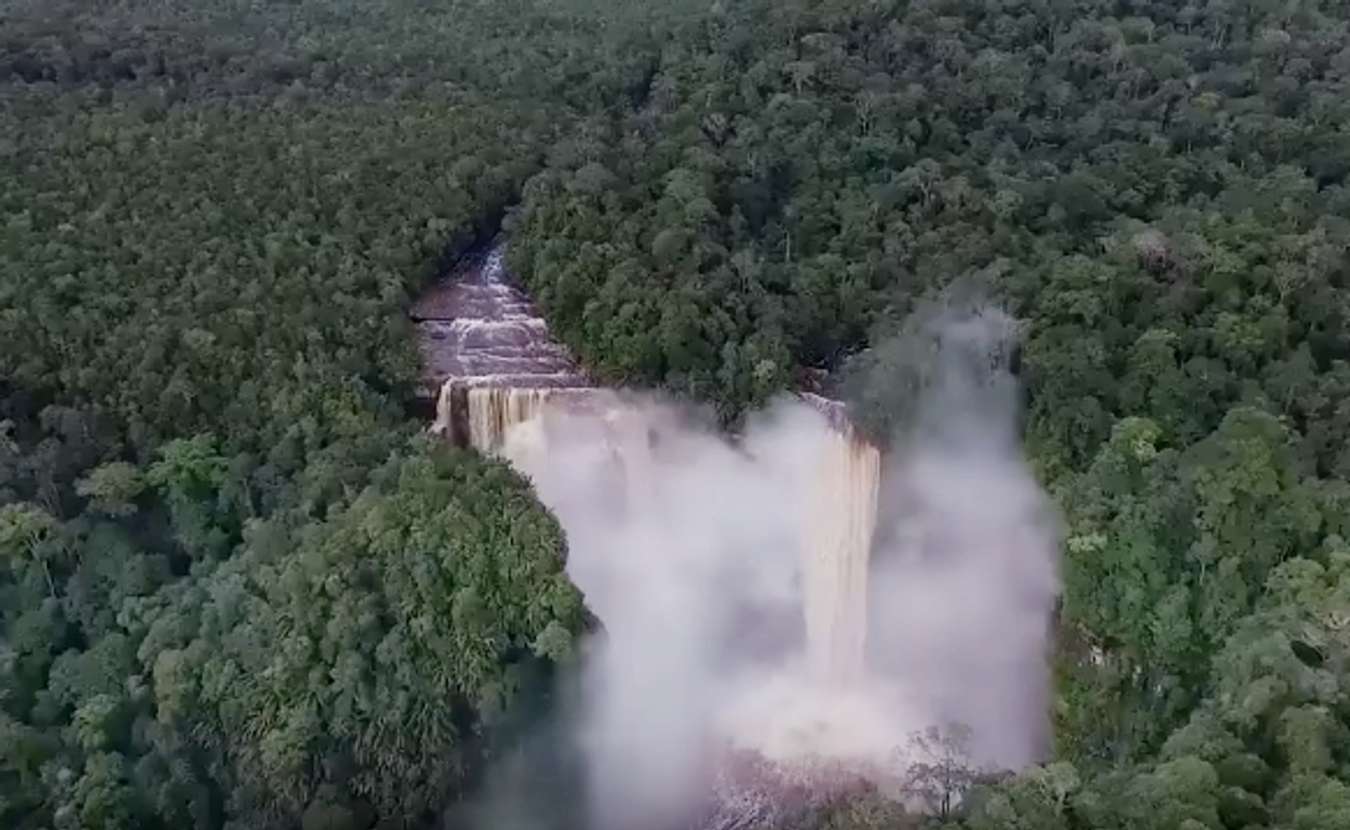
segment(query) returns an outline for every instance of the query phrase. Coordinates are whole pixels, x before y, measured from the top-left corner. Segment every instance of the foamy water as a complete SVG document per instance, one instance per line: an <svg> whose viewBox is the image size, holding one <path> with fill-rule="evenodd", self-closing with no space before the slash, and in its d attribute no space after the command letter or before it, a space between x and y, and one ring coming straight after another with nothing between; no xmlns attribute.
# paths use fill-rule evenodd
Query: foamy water
<svg viewBox="0 0 1350 830"><path fill-rule="evenodd" d="M543 387L583 387L591 385L564 347L553 339L543 318L538 314L528 296L509 279L504 267L502 245L496 244L485 253L471 259L447 279L433 287L416 305L411 313L418 327L424 368L424 384L432 390L452 381L464 386Z"/></svg>

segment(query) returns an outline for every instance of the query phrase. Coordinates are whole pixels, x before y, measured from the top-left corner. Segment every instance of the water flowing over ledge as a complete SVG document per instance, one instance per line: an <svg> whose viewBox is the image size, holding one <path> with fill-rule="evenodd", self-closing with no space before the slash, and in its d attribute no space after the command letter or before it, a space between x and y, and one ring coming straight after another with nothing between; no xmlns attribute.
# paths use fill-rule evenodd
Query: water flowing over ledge
<svg viewBox="0 0 1350 830"><path fill-rule="evenodd" d="M459 445L502 458L533 481L540 498L558 517L569 540L568 572L608 631L602 659L589 668L609 710L588 713L603 748L593 771L608 804L632 803L615 828L692 826L702 829L776 825L774 805L806 807L875 784L911 729L927 725L922 705L911 705L907 690L877 676L868 663L872 560L882 476L882 453L853 427L843 404L806 391L770 410L735 439L689 426L677 410L644 396L597 385L549 331L546 322L504 268L501 241L465 262L419 301L411 314L419 329L424 362L423 395L437 404L432 430ZM632 719L639 713L648 729L662 706L689 769L644 745ZM679 800L630 790L634 781L677 780L689 776ZM776 620L767 664L745 619ZM674 619L701 632L652 656ZM739 570L748 582L731 588L722 574ZM699 814L690 826L673 819L681 810ZM644 685L646 675L665 677L663 690Z"/></svg>
<svg viewBox="0 0 1350 830"><path fill-rule="evenodd" d="M435 283L414 305L409 315L417 327L423 370L416 396L436 405L437 418L432 429L458 443L488 452L498 450L507 431L515 425L539 417L547 401L566 402L567 407L613 406L612 396L595 394L602 391L561 343L556 341L528 295L512 279L504 267L505 242L498 237L482 250L468 254L450 274ZM796 397L820 413L850 444L866 444L850 425L843 403L814 393L801 391Z"/></svg>
<svg viewBox="0 0 1350 830"><path fill-rule="evenodd" d="M420 393L423 397L436 398L447 380L466 387L555 388L578 388L592 386L565 348L554 340L528 296L508 277L503 263L504 245L495 240L487 250L469 255L451 275L435 284L414 306L410 314L418 329L424 368Z"/></svg>

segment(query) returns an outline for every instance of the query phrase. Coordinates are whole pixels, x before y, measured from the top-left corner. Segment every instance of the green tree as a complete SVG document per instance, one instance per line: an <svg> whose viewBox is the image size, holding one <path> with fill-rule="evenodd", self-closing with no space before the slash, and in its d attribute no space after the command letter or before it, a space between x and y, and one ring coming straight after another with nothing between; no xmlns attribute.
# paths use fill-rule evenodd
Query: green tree
<svg viewBox="0 0 1350 830"><path fill-rule="evenodd" d="M0 506L0 553L4 554L10 568L18 570L28 567L40 569L50 597L55 598L57 591L52 565L64 552L56 520L42 508L32 504L15 503Z"/></svg>
<svg viewBox="0 0 1350 830"><path fill-rule="evenodd" d="M112 462L95 468L88 476L76 482L76 490L79 495L89 498L92 506L98 511L114 517L125 517L137 511L136 500L142 492L145 486L138 468L126 462Z"/></svg>

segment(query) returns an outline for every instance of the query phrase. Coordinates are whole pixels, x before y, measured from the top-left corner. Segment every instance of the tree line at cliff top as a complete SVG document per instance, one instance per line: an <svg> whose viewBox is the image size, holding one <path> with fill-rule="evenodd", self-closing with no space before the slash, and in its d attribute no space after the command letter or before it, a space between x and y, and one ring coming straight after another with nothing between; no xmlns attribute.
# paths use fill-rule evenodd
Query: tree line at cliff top
<svg viewBox="0 0 1350 830"><path fill-rule="evenodd" d="M418 368L405 307L436 271L507 217L511 262L561 336L598 375L709 401L728 422L818 368L842 378L897 359L883 344L917 305L960 280L1020 318L1027 452L1066 515L1065 592L1056 654L1055 759L1013 778L952 776L957 798L928 820L977 829L1338 830L1350 825L1350 232L1350 11L1332 1L957 0L485 3L17 2L0 2L0 501L0 821L18 828L373 826L424 821L466 789L544 689L584 624L581 600L564 576L562 535L522 482L499 466L422 441L404 405ZM896 827L915 821L883 802L859 798L803 826ZM893 390L845 386L869 431L890 433ZM891 366L912 388L923 374Z"/></svg>

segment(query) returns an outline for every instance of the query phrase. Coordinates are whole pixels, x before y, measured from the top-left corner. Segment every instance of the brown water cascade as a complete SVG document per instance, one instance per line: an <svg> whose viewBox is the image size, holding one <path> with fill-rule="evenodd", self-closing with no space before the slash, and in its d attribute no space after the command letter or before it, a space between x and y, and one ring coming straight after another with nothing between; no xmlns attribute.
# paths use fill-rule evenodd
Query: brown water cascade
<svg viewBox="0 0 1350 830"><path fill-rule="evenodd" d="M804 395L815 407L828 413L832 428L825 440L806 523L803 566L804 608L808 664L817 682L843 686L857 681L863 673L867 620L868 575L872 540L876 528L881 459L879 450L856 433L838 403Z"/></svg>
<svg viewBox="0 0 1350 830"><path fill-rule="evenodd" d="M612 460L612 480L618 482L614 510L628 498L641 498L641 477L662 475L665 465L683 465L684 453L677 437L662 445L660 435L675 435L653 406L630 402L622 395L594 384L562 345L555 341L529 299L504 270L501 243L467 260L419 301L411 314L419 329L424 365L422 396L437 403L433 430L457 444L506 458L524 473L566 463L561 430L593 429L600 437L597 443ZM804 435L810 460L798 479L804 507L800 516L800 594L806 670L811 683L824 690L842 689L863 677L870 551L876 520L881 460L879 451L853 430L840 403L805 392L797 398L823 415ZM772 762L729 765L719 776L732 790L717 789L710 812L698 822L703 828L738 827L754 810L742 809L749 793L786 792L787 775L801 777L801 770L782 772ZM855 780L844 776L816 793L825 797ZM551 503L571 538L565 510Z"/></svg>
<svg viewBox="0 0 1350 830"><path fill-rule="evenodd" d="M496 242L484 252L469 256L448 278L438 283L416 303L410 315L418 328L424 368L420 396L437 401L434 430L458 444L472 446L486 453L498 450L509 428L539 416L547 400L583 398L594 388L562 345L554 340L526 294L510 280L504 269L502 244Z"/></svg>
<svg viewBox="0 0 1350 830"><path fill-rule="evenodd" d="M468 258L451 276L434 287L416 304L411 315L419 327L425 372L423 386L428 398L435 389L437 417L432 429L458 443L486 453L501 453L507 436L515 427L546 417L547 408L612 409L619 403L591 382L562 345L556 342L526 294L512 282L503 265L503 245L498 242L482 253ZM880 476L880 452L853 430L841 403L807 392L798 397L824 415L832 430L824 441L810 514L805 518L803 576L808 661L818 679L844 685L862 674L867 615L867 576Z"/></svg>

